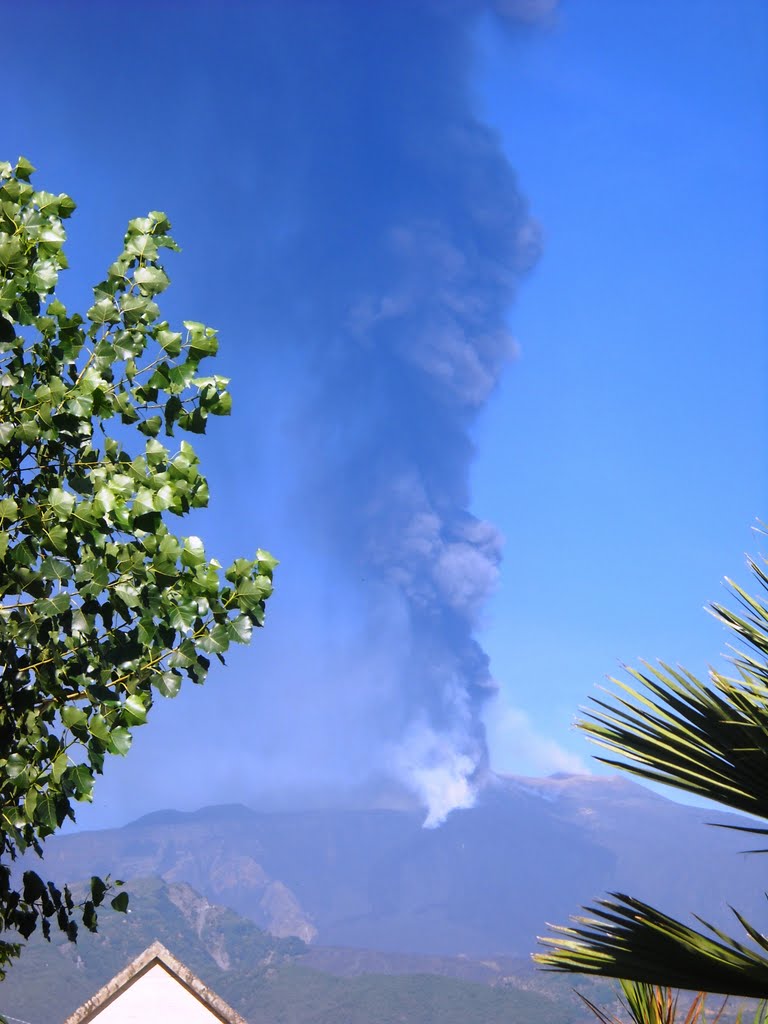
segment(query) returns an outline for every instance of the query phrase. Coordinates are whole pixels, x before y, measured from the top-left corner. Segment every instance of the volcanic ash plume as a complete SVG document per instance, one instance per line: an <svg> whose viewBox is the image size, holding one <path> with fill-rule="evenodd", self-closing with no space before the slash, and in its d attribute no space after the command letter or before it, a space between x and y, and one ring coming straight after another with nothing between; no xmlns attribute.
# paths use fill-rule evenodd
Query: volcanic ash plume
<svg viewBox="0 0 768 1024"><path fill-rule="evenodd" d="M476 117L470 106L471 38L478 3L409 2L371 5L327 5L301 5L303 26L285 25L275 34L291 41L290 66L301 80L280 94L279 118L294 125L302 140L292 161L283 166L292 228L276 241L275 265L289 265L297 275L289 322L280 324L287 345L303 340L310 374L298 432L311 437L310 456L302 462L301 507L311 509L319 543L358 580L371 646L388 645L373 674L364 665L349 685L378 693L377 740L390 769L415 790L428 808L428 824L438 824L452 808L468 806L488 760L480 712L494 688L486 656L474 636L477 618L497 578L502 541L495 527L471 514L468 478L473 451L468 430L496 386L513 349L505 318L519 279L536 258L539 238L497 139ZM533 15L547 4L508 4L499 6ZM333 700L344 702L343 684L336 681Z"/></svg>

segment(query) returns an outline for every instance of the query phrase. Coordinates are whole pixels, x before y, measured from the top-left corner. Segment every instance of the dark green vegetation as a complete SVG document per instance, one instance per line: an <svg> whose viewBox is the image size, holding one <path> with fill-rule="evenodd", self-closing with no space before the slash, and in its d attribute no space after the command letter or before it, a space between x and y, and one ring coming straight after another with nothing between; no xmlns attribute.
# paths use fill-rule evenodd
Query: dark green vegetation
<svg viewBox="0 0 768 1024"><path fill-rule="evenodd" d="M94 290L94 300L84 315L68 311L55 293L59 275L66 267L64 221L76 208L69 196L38 190L30 183L34 168L21 158L15 166L0 162L0 932L29 936L39 922L46 936L54 922L73 939L80 919L87 929L96 928L96 909L110 889L97 877L78 907L69 889L46 884L30 866L20 882L10 880L9 862L28 849L35 850L73 814L75 801L89 800L107 754L126 754L134 727L144 724L156 693L174 697L185 678L202 684L213 654L221 658L231 643L248 643L254 626L262 624L275 561L265 552L234 562L226 571L206 554L200 538L172 534L167 521L208 504L208 488L192 446L183 439L164 446L157 436L205 432L208 415L226 415L232 407L225 377L199 375L201 362L217 352L216 332L200 323L186 320L182 334L163 321L156 300L170 283L159 258L162 250L177 250L166 215L156 212L129 222L122 249ZM19 950L15 942L0 942L0 967ZM122 892L111 902L124 911L128 896Z"/></svg>
<svg viewBox="0 0 768 1024"><path fill-rule="evenodd" d="M564 985L547 995L528 985L524 967L518 979L508 977L497 987L426 974L333 976L303 965L304 944L295 939L276 939L229 911L209 904L185 884L166 885L157 880L131 881L132 913L102 918L98 935L82 934L76 946L59 938L47 944L34 936L21 959L9 971L0 991L0 1012L34 1022L58 1023L157 938L253 1024L372 1024L433 1024L466 1024L470 1021L504 1024L535 1021L539 1024L564 1024L584 1018L583 1010Z"/></svg>
<svg viewBox="0 0 768 1024"><path fill-rule="evenodd" d="M738 614L720 605L711 606L715 616L732 632L742 651L731 659L732 677L711 669L707 682L667 666L630 671L640 688L616 681L621 693L612 702L596 701L599 710L579 725L610 755L599 760L640 776L700 795L768 821L768 606L763 598L754 597L730 582L741 607ZM641 900L617 891L576 919L574 926L556 928L557 936L544 940L550 948L535 959L549 969L593 974L685 988L768 998L768 937L734 909L734 914L746 937L737 939L699 917L701 927L696 930ZM764 846L768 829L745 821L732 823L730 827L761 837L752 841ZM763 592L768 588L768 577L762 564L752 561L750 566ZM726 876L729 881L741 871L735 861Z"/></svg>

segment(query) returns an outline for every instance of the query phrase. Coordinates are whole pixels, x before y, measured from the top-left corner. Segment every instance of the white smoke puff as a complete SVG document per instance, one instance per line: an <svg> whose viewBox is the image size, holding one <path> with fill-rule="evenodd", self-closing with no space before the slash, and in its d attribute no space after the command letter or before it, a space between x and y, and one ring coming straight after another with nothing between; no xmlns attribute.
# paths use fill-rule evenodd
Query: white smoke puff
<svg viewBox="0 0 768 1024"><path fill-rule="evenodd" d="M589 773L589 769L581 757L567 750L546 734L540 733L525 711L500 699L490 707L485 716L492 766L495 771L532 775L546 775L560 771L572 773Z"/></svg>
<svg viewBox="0 0 768 1024"><path fill-rule="evenodd" d="M491 595L498 581L499 571L496 557L490 557L483 551L464 542L445 544L439 558L433 568L434 579L439 586L440 598L463 614L470 621L475 620L487 598Z"/></svg>
<svg viewBox="0 0 768 1024"><path fill-rule="evenodd" d="M483 551L489 556L500 560L504 544L504 537L501 531L490 521L471 517L464 522L459 532L464 538Z"/></svg>
<svg viewBox="0 0 768 1024"><path fill-rule="evenodd" d="M423 824L423 828L435 828L442 824L453 810L472 808L476 799L476 789L472 779L477 767L475 758L461 750L458 739L455 735L437 733L427 724L422 722L412 725L394 756L394 771L407 787L413 791L428 811Z"/></svg>

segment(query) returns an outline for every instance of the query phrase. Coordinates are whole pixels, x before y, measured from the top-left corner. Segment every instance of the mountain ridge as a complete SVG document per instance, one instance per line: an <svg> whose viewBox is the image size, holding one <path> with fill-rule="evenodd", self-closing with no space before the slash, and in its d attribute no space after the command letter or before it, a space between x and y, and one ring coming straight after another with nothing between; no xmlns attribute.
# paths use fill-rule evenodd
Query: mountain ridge
<svg viewBox="0 0 768 1024"><path fill-rule="evenodd" d="M737 833L704 827L713 811L679 804L621 777L561 775L544 779L500 775L482 791L474 808L454 812L439 829L422 829L423 816L414 810L362 809L258 810L237 804L213 805L194 811L157 811L119 828L76 833L51 839L46 846L45 871L56 880L110 872L125 877L159 876L167 882L186 882L211 902L227 906L279 937L294 935L309 943L412 954L525 956L548 921L563 922L582 905L612 890L627 891L674 914L699 913L718 925L730 922L729 902L761 920L762 873L756 859L738 858L746 840ZM732 815L718 814L728 824L750 821Z"/></svg>

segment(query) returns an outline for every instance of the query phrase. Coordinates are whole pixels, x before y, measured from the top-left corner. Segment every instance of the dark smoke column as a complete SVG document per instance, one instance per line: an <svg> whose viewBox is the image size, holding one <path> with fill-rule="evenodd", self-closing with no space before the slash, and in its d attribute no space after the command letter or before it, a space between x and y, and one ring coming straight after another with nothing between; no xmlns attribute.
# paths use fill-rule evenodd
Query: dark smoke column
<svg viewBox="0 0 768 1024"><path fill-rule="evenodd" d="M280 169L284 184L283 235L269 243L274 266L292 266L291 322L282 325L287 344L303 343L312 376L301 418L308 435L300 501L316 525L318 538L359 581L371 646L378 649L378 677L364 683L382 696L380 721L391 770L415 790L428 808L427 824L438 824L451 809L470 805L488 759L481 713L494 688L487 657L473 635L477 617L497 578L502 540L494 527L470 514L469 470L473 452L468 430L493 391L513 350L506 319L519 279L537 257L537 233L497 139L471 110L472 31L483 5L459 0L390 0L386 3L296 3L273 15L276 62L270 73L272 83L287 63L296 77L275 92L275 124L296 125L301 140ZM497 16L531 20L552 6L532 0L498 1Z"/></svg>

